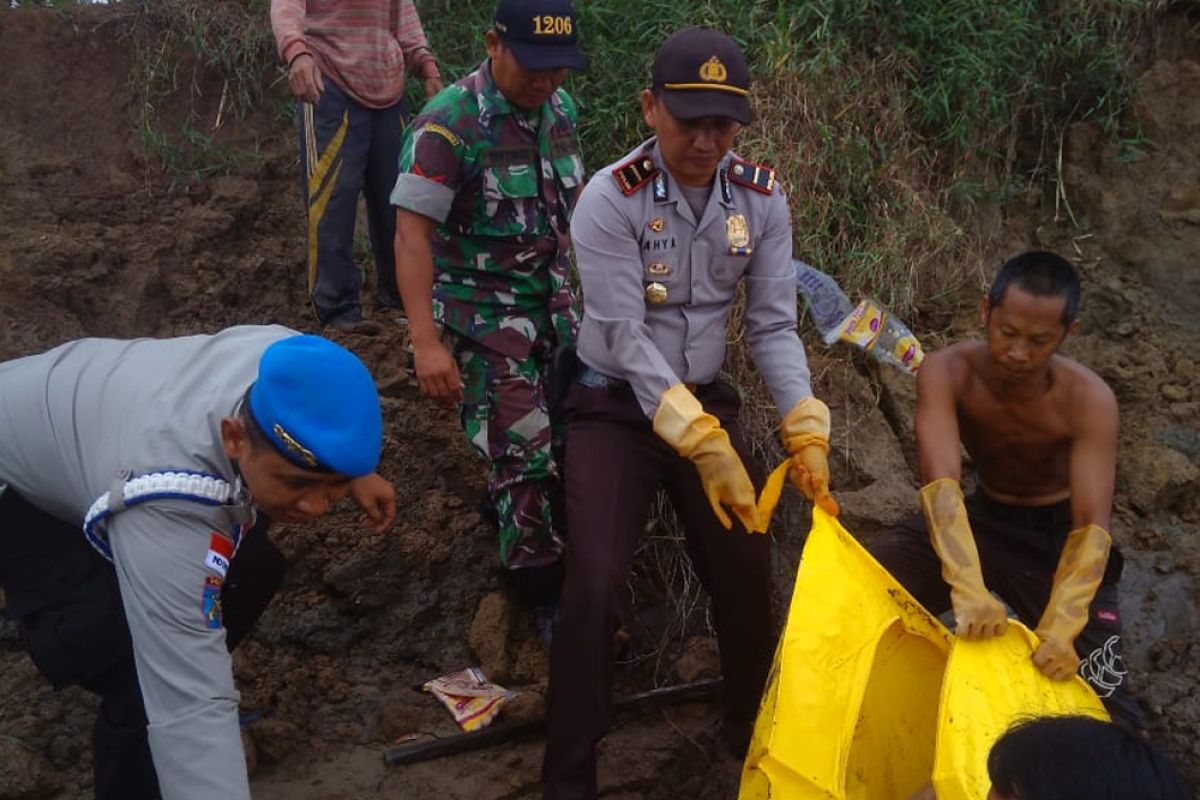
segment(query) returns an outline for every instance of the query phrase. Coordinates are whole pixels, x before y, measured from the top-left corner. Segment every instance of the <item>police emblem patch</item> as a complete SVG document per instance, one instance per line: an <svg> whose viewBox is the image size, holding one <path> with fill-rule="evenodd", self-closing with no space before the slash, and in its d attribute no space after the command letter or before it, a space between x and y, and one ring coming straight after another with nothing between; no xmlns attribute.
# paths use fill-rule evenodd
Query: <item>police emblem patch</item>
<svg viewBox="0 0 1200 800"><path fill-rule="evenodd" d="M748 226L744 215L740 214L736 214L726 217L727 238L731 251L738 250L743 250L748 247L750 240Z"/></svg>
<svg viewBox="0 0 1200 800"><path fill-rule="evenodd" d="M699 77L703 80L708 82L723 83L727 80L727 70L723 63L715 55L702 64L699 70Z"/></svg>
<svg viewBox="0 0 1200 800"><path fill-rule="evenodd" d="M648 224L648 226L652 232L662 232L665 227L665 218L658 217L651 220Z"/></svg>
<svg viewBox="0 0 1200 800"><path fill-rule="evenodd" d="M206 626L210 629L220 629L222 625L221 591L222 581L218 578L211 576L206 576L204 583L202 598L202 612Z"/></svg>

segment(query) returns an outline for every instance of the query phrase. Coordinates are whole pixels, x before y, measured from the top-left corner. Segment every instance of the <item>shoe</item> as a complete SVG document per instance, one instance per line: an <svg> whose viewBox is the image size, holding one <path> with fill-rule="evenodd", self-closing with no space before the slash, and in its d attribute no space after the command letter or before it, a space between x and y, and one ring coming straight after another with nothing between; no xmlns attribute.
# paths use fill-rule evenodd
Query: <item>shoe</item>
<svg viewBox="0 0 1200 800"><path fill-rule="evenodd" d="M360 312L354 311L339 316L325 324L325 330L334 332L370 336L375 336L381 333L382 327L376 322L364 319Z"/></svg>

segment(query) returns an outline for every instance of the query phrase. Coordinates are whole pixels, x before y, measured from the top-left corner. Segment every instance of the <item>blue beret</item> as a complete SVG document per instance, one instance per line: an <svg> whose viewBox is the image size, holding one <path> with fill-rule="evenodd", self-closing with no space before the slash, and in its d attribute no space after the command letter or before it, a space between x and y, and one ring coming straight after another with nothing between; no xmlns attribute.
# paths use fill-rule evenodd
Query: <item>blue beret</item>
<svg viewBox="0 0 1200 800"><path fill-rule="evenodd" d="M331 341L316 335L299 335L274 342L264 352L260 360L258 378L249 393L249 407L255 421L281 454L296 465L309 469L327 471L354 478L369 474L376 469L382 446L382 413L374 381L364 364L350 351Z"/></svg>

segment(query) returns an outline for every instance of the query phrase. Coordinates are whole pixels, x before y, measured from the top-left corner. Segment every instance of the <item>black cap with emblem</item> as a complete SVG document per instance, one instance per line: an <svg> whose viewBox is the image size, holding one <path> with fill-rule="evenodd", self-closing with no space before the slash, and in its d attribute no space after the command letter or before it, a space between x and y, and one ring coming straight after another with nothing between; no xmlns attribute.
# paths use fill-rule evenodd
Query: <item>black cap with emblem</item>
<svg viewBox="0 0 1200 800"><path fill-rule="evenodd" d="M531 70L584 69L585 62L578 45L577 15L570 0L499 0L494 17L494 27L522 67Z"/></svg>
<svg viewBox="0 0 1200 800"><path fill-rule="evenodd" d="M711 116L727 117L743 124L751 123L752 115L748 99L750 80L749 72L742 49L727 35L707 27L692 26L682 29L671 35L658 50L653 64L652 77L653 86L663 99L670 113L678 119L688 120Z"/></svg>

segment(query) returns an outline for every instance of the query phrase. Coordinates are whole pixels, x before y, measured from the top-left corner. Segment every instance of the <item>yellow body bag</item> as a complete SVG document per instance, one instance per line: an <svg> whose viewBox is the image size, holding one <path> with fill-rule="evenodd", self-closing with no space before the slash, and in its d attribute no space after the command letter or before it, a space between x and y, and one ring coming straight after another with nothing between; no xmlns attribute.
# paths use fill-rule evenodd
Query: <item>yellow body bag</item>
<svg viewBox="0 0 1200 800"><path fill-rule="evenodd" d="M1004 636L983 642L959 642L841 527L837 519L814 507L812 529L801 559L786 625L779 644L742 774L739 800L806 800L825 797L840 800L905 800L933 781L939 800L983 800L987 792L986 757L993 741L1014 721L1025 716L1072 713L1108 718L1097 697L1079 676L1061 684L1043 676L1030 660L1037 638L1015 621Z"/></svg>

